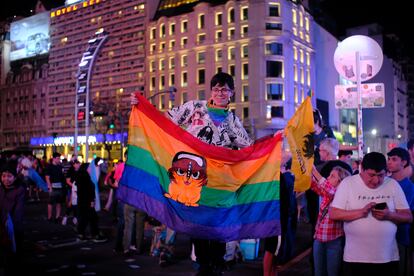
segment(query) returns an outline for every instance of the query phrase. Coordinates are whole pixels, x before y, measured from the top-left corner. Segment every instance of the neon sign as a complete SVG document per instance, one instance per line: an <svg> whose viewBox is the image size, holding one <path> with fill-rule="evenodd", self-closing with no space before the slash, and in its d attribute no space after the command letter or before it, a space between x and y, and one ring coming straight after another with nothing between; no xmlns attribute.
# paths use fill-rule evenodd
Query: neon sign
<svg viewBox="0 0 414 276"><path fill-rule="evenodd" d="M57 16L60 16L77 10L80 8L84 8L97 4L101 2L101 0L88 0L90 1L85 1L81 3L75 4L56 10L51 12L50 17L53 18ZM75 3L81 1L67 1L67 4Z"/></svg>

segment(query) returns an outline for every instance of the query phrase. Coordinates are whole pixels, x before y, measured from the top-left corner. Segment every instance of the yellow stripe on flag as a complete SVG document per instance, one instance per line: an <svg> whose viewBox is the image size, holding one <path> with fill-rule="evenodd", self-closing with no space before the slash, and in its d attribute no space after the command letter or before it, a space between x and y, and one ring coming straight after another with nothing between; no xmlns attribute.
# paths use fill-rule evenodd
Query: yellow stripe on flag
<svg viewBox="0 0 414 276"><path fill-rule="evenodd" d="M314 161L314 133L313 110L311 102L311 97L308 96L295 113L293 117L289 121L285 129L285 134L289 144L292 155L292 172L295 176L294 190L300 192L305 191L310 188L312 166Z"/></svg>

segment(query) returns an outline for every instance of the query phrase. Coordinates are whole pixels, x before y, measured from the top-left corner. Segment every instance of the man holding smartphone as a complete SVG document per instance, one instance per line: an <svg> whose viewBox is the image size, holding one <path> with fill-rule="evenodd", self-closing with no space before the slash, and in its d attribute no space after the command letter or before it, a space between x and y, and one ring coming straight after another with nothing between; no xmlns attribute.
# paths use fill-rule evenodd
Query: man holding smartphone
<svg viewBox="0 0 414 276"><path fill-rule="evenodd" d="M406 175L404 169L410 166L410 153L405 149L397 147L387 153L388 159L387 164L387 168L390 173L392 178L398 182L402 189L408 202L411 212L414 212L414 185ZM398 224L398 228L396 237L400 256L399 271L399 276L405 276L414 275L411 248L413 242L410 238L410 229L413 224L406 223Z"/></svg>
<svg viewBox="0 0 414 276"><path fill-rule="evenodd" d="M396 239L397 223L410 223L413 218L404 194L399 184L393 179L386 177L386 160L383 154L376 152L372 152L365 155L362 161L360 174L351 176L343 180L338 188L330 209L330 217L335 220L344 221L344 230L346 239L344 253L344 274L353 276L375 274L376 276L383 275L397 275L399 256ZM375 209L375 205L383 202L387 203L384 209ZM376 207L383 208L382 204Z"/></svg>

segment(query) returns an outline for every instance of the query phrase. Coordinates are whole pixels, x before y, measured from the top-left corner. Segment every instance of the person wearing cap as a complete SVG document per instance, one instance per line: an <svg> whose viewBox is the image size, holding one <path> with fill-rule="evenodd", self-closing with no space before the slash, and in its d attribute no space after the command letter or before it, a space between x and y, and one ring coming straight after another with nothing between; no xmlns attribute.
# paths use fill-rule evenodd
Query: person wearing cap
<svg viewBox="0 0 414 276"><path fill-rule="evenodd" d="M344 222L345 244L343 259L345 276L374 275L397 275L399 256L396 239L397 225L401 223L412 223L412 215L403 191L398 183L393 179L386 176L387 163L384 155L377 152L370 152L363 157L360 173L346 178L339 184L330 208L329 213L331 219Z"/></svg>
<svg viewBox="0 0 414 276"><path fill-rule="evenodd" d="M404 169L410 165L410 156L408 150L398 147L396 147L387 153L388 159L387 164L387 168L392 178L399 183L404 193L412 213L414 210L414 186L408 177L405 176ZM412 251L411 253L412 240L410 240L410 229L413 224L404 223L398 225L397 234L396 236L398 245L400 258L399 267L399 275L403 276L413 275L414 272L412 268Z"/></svg>
<svg viewBox="0 0 414 276"><path fill-rule="evenodd" d="M0 190L0 264L4 261L7 276L9 271L11 273L17 268L16 264L20 255L24 252L22 251L23 241L23 219L25 196L25 188L23 184L17 176L16 164L9 161L1 167Z"/></svg>

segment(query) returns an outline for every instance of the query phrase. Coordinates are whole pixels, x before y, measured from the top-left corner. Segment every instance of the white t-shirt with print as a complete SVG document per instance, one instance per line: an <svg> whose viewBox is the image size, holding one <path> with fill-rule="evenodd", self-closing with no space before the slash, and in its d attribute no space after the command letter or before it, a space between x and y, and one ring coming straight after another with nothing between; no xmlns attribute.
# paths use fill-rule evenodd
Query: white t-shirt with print
<svg viewBox="0 0 414 276"><path fill-rule="evenodd" d="M381 221L374 218L370 212L367 217L348 222L344 222L344 229L346 240L343 259L347 262L372 263L383 263L400 260L395 235L398 227L392 222L387 220ZM369 203L374 202L378 203L382 202L386 202L390 211L394 212L397 209L410 209L403 192L398 183L393 179L386 177L381 185L374 190L366 186L359 174L344 179L339 186L336 192L331 206L339 209L348 210L361 209Z"/></svg>

